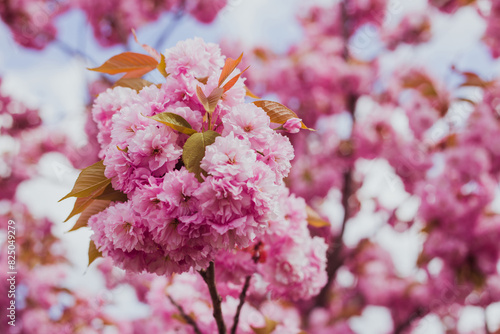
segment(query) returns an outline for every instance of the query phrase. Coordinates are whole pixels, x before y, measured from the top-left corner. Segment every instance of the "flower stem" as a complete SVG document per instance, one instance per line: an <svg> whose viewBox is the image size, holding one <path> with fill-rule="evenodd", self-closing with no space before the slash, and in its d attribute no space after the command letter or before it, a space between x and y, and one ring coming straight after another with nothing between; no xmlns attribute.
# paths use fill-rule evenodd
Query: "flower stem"
<svg viewBox="0 0 500 334"><path fill-rule="evenodd" d="M202 334L197 324L193 318L189 315L185 313L184 309L180 305L176 303L170 295L167 295L167 296L170 301L178 310L183 319L190 325L193 327L195 333L198 334Z"/></svg>
<svg viewBox="0 0 500 334"><path fill-rule="evenodd" d="M239 303L234 319L233 325L231 329L231 334L236 334L236 332L239 320L240 313L246 297L246 294L250 285L251 274L245 278L245 282L242 290L239 297Z"/></svg>
<svg viewBox="0 0 500 334"><path fill-rule="evenodd" d="M200 270L199 272L201 276L204 280L208 287L212 301L213 307L213 316L216 321L218 329L218 334L226 334L226 327L223 318L222 314L221 305L222 299L218 292L216 287L214 262L212 261L209 266L206 270Z"/></svg>

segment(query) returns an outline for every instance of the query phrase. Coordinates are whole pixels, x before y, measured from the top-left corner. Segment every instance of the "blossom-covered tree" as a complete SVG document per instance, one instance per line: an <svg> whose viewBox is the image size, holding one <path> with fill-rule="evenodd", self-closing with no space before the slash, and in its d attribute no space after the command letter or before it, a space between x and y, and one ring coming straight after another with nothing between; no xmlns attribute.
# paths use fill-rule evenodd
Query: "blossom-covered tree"
<svg viewBox="0 0 500 334"><path fill-rule="evenodd" d="M7 0L0 3L0 16L2 20L9 28L16 42L25 47L37 49L42 49L57 39L57 30L55 26L55 20L67 11L73 9L78 9L84 12L89 23L92 27L96 40L103 46L107 47L119 44L126 45L132 29L136 29L150 22L156 21L162 12L172 12L176 20L185 13L191 15L200 22L209 23L213 21L219 12L226 4L227 0L168 0L158 1L148 0L114 1L64 0L25 0L19 1Z"/></svg>
<svg viewBox="0 0 500 334"><path fill-rule="evenodd" d="M405 16L395 28L383 22L392 5L384 1L364 1L348 0L326 6L311 6L308 12L300 16L305 37L281 56L263 48L253 50L254 59L248 61L262 64L249 73L251 87L259 94L274 92L283 103L293 107L308 124L320 130L313 133L304 132L291 137L296 153L288 183L292 192L305 198L314 206L335 193L344 210L343 217L331 231L317 231L329 241L328 262L328 282L304 313L304 322L312 325L312 332L352 332L348 320L361 313L368 305L383 306L391 312L394 333L408 332L418 326L420 320L430 314L439 317L447 331L455 333L462 309L467 306L486 308L500 300L498 294L499 260L497 212L498 158L493 138L499 129L498 114L495 109L498 89L496 81L483 79L476 74L453 67L448 71L458 77L457 84L448 85L423 67L392 68L389 77L378 66L381 59L405 44L420 47L431 38L432 18L438 16L434 7L452 16L464 6L477 11L488 23L483 39L496 58L494 23L497 13L495 0L487 10L473 2L449 1L430 1L426 11ZM361 208L371 201L375 203L372 215L380 214L397 234L416 229L423 240L414 271L419 276L400 276L389 255L374 239L362 239L357 246L347 247L343 241L344 232L356 218ZM406 198L419 199L418 211L410 217L401 218L406 201L400 201L397 207L386 207L376 198L362 200L361 190L368 175L365 167L368 162L381 160L387 161L394 172L393 182L402 182ZM368 62L356 42L357 34L368 26L376 31L372 38L378 38L384 46ZM336 284L336 274L340 271L349 272L356 280L347 286ZM339 131L336 122L349 125L350 131ZM482 93L471 98L469 87L474 87ZM397 117L406 118L407 128L397 123ZM456 107L464 110L457 121Z"/></svg>
<svg viewBox="0 0 500 334"><path fill-rule="evenodd" d="M116 83L104 76L89 87L93 98L85 128L90 143L76 150L66 136L44 132L39 114L2 95L0 134L21 146L19 151L2 153L8 172L0 174L2 219L23 222L18 245L24 250L19 267L22 332L41 332L202 333L359 333L354 321L371 308L384 309L389 315L387 333L421 333L426 320L437 319L443 333L463 333L458 323L471 306L491 315L473 333L497 333L493 311L500 301L498 192L499 150L494 137L499 133L498 80L481 76L457 65L446 70L446 78L428 68L411 64L388 66L402 50L418 51L433 41L436 21L473 11L485 26L479 44L492 59L498 58L498 1L428 1L424 10L393 19L396 3L383 0L345 0L322 4L306 4L298 17L303 33L301 39L281 54L263 45L246 50L237 42L222 41L222 49L199 38L185 40L161 53L144 44L147 55L125 51L92 70L107 74L125 73ZM73 223L71 230L90 229L89 270L101 272L109 291L125 285L134 289L138 302L147 306L151 314L135 319L117 319L106 313L106 302L81 291L64 287L65 259L47 219L36 219L15 196L17 186L37 173L35 165L46 151L61 152L78 168L84 168L68 196L77 198L69 218ZM0 15L21 45L40 49L57 38L53 19L70 8L83 9L101 46L126 45L132 30L157 19L162 11L173 12L173 22L185 12L208 24L227 1L136 1L106 3L42 1L0 4ZM378 234L383 229L395 239L412 234L419 243L419 256L407 261L412 273L402 273ZM355 231L361 220L380 227L373 235L350 243L346 241L346 231ZM380 188L369 192L372 181L383 178L393 190L390 204ZM366 53L359 38L369 38L378 48ZM154 70L161 79L151 83L141 77ZM38 18L34 5L46 8L48 20ZM384 166L388 174L380 177L371 166ZM255 94L281 101L261 100ZM0 328L14 332L2 322Z"/></svg>

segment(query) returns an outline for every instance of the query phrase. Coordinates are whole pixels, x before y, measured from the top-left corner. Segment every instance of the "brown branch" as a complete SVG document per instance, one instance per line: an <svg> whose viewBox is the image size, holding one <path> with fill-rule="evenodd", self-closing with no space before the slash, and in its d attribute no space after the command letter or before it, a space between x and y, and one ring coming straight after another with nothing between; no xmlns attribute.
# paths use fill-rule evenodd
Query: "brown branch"
<svg viewBox="0 0 500 334"><path fill-rule="evenodd" d="M352 34L351 22L349 19L347 8L348 2L348 0L343 0L340 5L341 7L341 13L342 33L342 37L344 42L343 55L344 60L348 61L349 57L349 54L348 43L351 32Z"/></svg>
<svg viewBox="0 0 500 334"><path fill-rule="evenodd" d="M178 310L183 319L190 325L193 327L195 333L198 334L202 334L197 324L193 318L189 315L185 313L184 309L180 305L176 303L170 295L167 295L167 296L169 300Z"/></svg>
<svg viewBox="0 0 500 334"><path fill-rule="evenodd" d="M247 292L249 288L250 284L251 276L253 275L249 275L245 278L245 282L242 291L239 296L239 304L234 318L233 325L231 329L231 334L235 334L236 332L242 307L243 307L246 297ZM261 249L263 245L262 241L258 241L254 246L254 253L252 257L252 261L253 260L256 265L260 259L261 255Z"/></svg>
<svg viewBox="0 0 500 334"><path fill-rule="evenodd" d="M222 298L217 291L215 279L215 273L214 262L212 261L209 266L206 270L200 270L199 273L203 279L206 283L208 287L212 301L213 307L213 316L216 321L218 329L218 334L226 334L226 327L223 318L221 307Z"/></svg>
<svg viewBox="0 0 500 334"><path fill-rule="evenodd" d="M251 274L245 278L245 282L242 290L239 296L239 303L234 319L233 325L231 329L231 334L236 334L236 332L239 320L240 313L244 303L245 302L246 294L250 285Z"/></svg>
<svg viewBox="0 0 500 334"><path fill-rule="evenodd" d="M343 177L344 181L342 192L342 204L344 208L344 215L340 232L339 233L331 244L328 251L327 273L328 277L327 284L322 289L316 299L315 307L325 307L328 302L328 295L332 284L335 279L337 271L343 263L343 259L341 255L343 248L343 238L347 222L350 217L350 213L348 200L352 193L352 169L350 168L345 172Z"/></svg>
<svg viewBox="0 0 500 334"><path fill-rule="evenodd" d="M410 315L406 320L398 325L395 329L393 333L394 334L401 334L417 319L425 315L426 313L424 309L420 307L416 309L416 311L411 314Z"/></svg>
<svg viewBox="0 0 500 334"><path fill-rule="evenodd" d="M328 295L332 284L335 279L337 270L343 265L342 251L344 247L343 238L347 222L351 216L349 204L349 199L352 195L354 190L352 176L354 167L350 166L343 174L342 200L342 205L344 209L344 215L340 232L332 241L327 253L327 272L328 278L327 283L320 292L313 307L325 307L328 302ZM342 56L347 63L350 57L348 44L352 29L347 10L348 0L343 0L340 5L341 9L342 36L344 44ZM352 126L354 129L355 117L355 110L358 96L350 92L346 97L346 109L351 115L353 121Z"/></svg>
<svg viewBox="0 0 500 334"><path fill-rule="evenodd" d="M160 49L174 31L184 14L184 9L182 5L174 14L170 21L168 23L164 30L164 32L162 33L154 44L155 49Z"/></svg>

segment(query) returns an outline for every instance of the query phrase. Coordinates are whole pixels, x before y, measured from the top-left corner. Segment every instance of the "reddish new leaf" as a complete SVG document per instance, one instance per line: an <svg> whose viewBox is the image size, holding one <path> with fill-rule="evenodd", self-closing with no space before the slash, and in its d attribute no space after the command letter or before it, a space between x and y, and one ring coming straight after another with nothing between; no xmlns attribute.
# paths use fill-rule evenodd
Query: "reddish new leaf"
<svg viewBox="0 0 500 334"><path fill-rule="evenodd" d="M90 69L90 70L109 74L126 73L125 78L130 78L139 77L155 69L158 65L158 61L152 57L147 55L131 52L125 52L111 58L99 67Z"/></svg>
<svg viewBox="0 0 500 334"><path fill-rule="evenodd" d="M141 68L143 69L139 69L127 72L122 78L126 79L127 78L140 78L151 71L151 69L147 68Z"/></svg>
<svg viewBox="0 0 500 334"><path fill-rule="evenodd" d="M476 87L480 87L484 88L490 86L495 82L493 81L487 81L483 79L476 74L472 72L462 72L464 73L460 73L465 76L465 82L464 82L459 86L461 87L465 87L469 86Z"/></svg>
<svg viewBox="0 0 500 334"><path fill-rule="evenodd" d="M202 105L204 106L205 110L208 110L208 102L207 98L202 89L200 86L197 86L196 89L196 93L199 100Z"/></svg>
<svg viewBox="0 0 500 334"><path fill-rule="evenodd" d="M196 92L197 96L200 102L204 107L206 111L210 113L214 111L221 97L224 92L224 88L215 88L207 98L201 87L197 85Z"/></svg>
<svg viewBox="0 0 500 334"><path fill-rule="evenodd" d="M407 88L412 88L417 90L424 96L430 98L434 98L438 96L438 93L431 78L426 75L426 74L415 71L412 71L402 78L402 87Z"/></svg>
<svg viewBox="0 0 500 334"><path fill-rule="evenodd" d="M207 98L208 104L208 110L206 111L212 112L214 111L218 103L221 98L223 93L224 93L224 89L222 88L215 88Z"/></svg>
<svg viewBox="0 0 500 334"><path fill-rule="evenodd" d="M150 46L146 44L141 44L138 40L136 33L134 29L132 29L132 33L134 37L136 43L142 46L143 49L154 58L159 62L160 62L161 58L160 54L157 50Z"/></svg>
<svg viewBox="0 0 500 334"><path fill-rule="evenodd" d="M243 56L243 53L235 60L231 58L227 58L224 66L221 73L219 80L218 86L220 87L223 83L230 75L238 65L241 61Z"/></svg>
<svg viewBox="0 0 500 334"><path fill-rule="evenodd" d="M224 93L233 87L242 74L249 68L249 66L242 71L242 72L235 76L230 80L223 86L224 90L223 91Z"/></svg>

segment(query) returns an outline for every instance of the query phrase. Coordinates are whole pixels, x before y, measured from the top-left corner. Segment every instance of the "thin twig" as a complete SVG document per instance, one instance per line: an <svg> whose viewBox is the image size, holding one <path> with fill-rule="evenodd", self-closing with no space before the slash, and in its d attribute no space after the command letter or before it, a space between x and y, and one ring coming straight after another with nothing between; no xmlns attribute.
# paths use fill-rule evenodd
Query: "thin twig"
<svg viewBox="0 0 500 334"><path fill-rule="evenodd" d="M343 0L340 5L341 7L342 29L342 36L344 44L343 53L343 57L346 62L349 58L349 51L348 44L350 35L352 32L351 23L348 16L347 5L348 7L348 0Z"/></svg>
<svg viewBox="0 0 500 334"><path fill-rule="evenodd" d="M217 291L215 279L215 273L214 262L212 261L209 266L206 270L200 270L199 273L203 279L206 283L208 287L212 301L213 307L213 315L216 321L218 329L219 334L226 334L226 328L222 314L221 305L222 299Z"/></svg>
<svg viewBox="0 0 500 334"><path fill-rule="evenodd" d="M251 276L253 275L249 275L245 278L245 282L242 290L239 296L239 302L235 316L233 321L233 325L231 329L231 334L235 334L238 326L241 310L245 302L247 292L249 288L250 284ZM263 245L262 241L258 241L254 246L254 253L252 257L253 262L256 264L259 262L261 255L261 249Z"/></svg>
<svg viewBox="0 0 500 334"><path fill-rule="evenodd" d="M160 49L168 39L175 29L177 25L183 16L184 14L183 8L180 8L174 15L173 17L168 24L163 33L162 33L154 44L155 49Z"/></svg>
<svg viewBox="0 0 500 334"><path fill-rule="evenodd" d="M186 314L182 307L174 301L172 297L169 295L167 295L167 296L170 301L178 310L183 319L190 325L193 327L195 333L198 334L202 334L197 324L193 318L190 315Z"/></svg>
<svg viewBox="0 0 500 334"><path fill-rule="evenodd" d="M65 42L59 39L57 39L54 44L62 51L72 57L78 57L76 56L83 58L88 61L93 65L97 64L93 58L82 51L74 48L69 45Z"/></svg>
<svg viewBox="0 0 500 334"><path fill-rule="evenodd" d="M340 232L332 241L327 254L327 272L328 278L327 283L322 289L316 299L314 307L326 307L328 300L328 295L332 284L335 279L337 270L342 266L343 260L341 256L344 245L343 238L348 220L351 218L349 199L354 192L352 176L354 167L350 166L343 174L342 200L342 205L344 209L344 215ZM344 46L342 56L346 63L350 57L348 45L349 39L351 32L351 24L347 12L348 0L343 0L340 5L341 7L342 29L342 35ZM354 129L355 117L355 110L358 97L350 92L346 98L346 109L351 115L353 121L352 126Z"/></svg>
<svg viewBox="0 0 500 334"><path fill-rule="evenodd" d="M234 319L233 325L231 329L231 334L236 334L236 332L239 320L240 313L245 301L246 295L247 292L250 285L251 274L245 278L245 282L242 290L239 296L239 302L236 313Z"/></svg>
<svg viewBox="0 0 500 334"><path fill-rule="evenodd" d="M350 213L348 200L352 193L352 170L350 167L344 174L344 183L342 191L342 203L345 212L344 215L340 232L335 238L330 247L327 265L327 274L328 278L327 283L322 289L318 295L316 301L315 306L322 307L326 307L328 300L328 294L331 286L336 277L336 273L343 263L343 259L340 257L343 249L343 238L347 222L350 217Z"/></svg>

